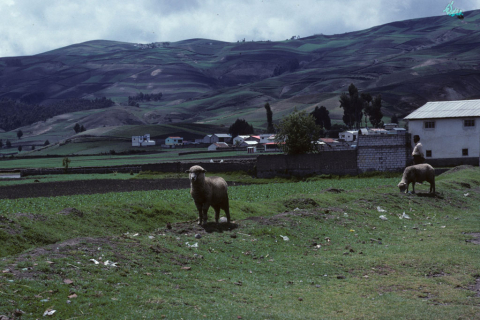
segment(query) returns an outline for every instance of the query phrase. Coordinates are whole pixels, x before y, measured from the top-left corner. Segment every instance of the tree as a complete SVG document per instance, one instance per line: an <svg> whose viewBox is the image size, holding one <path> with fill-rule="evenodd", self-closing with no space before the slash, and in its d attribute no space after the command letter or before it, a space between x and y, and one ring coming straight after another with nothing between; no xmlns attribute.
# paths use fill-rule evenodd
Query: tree
<svg viewBox="0 0 480 320"><path fill-rule="evenodd" d="M344 109L343 121L350 128L354 126L358 129L360 125L363 115L363 110L364 106L362 98L358 95L358 90L352 83L348 89L348 96L345 92L341 94L340 99L340 107Z"/></svg>
<svg viewBox="0 0 480 320"><path fill-rule="evenodd" d="M383 118L383 114L381 110L382 105L381 100L381 95L378 95L373 99L371 107L368 112L369 120L373 126L373 127L377 128L383 125L382 118Z"/></svg>
<svg viewBox="0 0 480 320"><path fill-rule="evenodd" d="M80 132L81 127L80 126L77 122L73 128L75 132L76 133Z"/></svg>
<svg viewBox="0 0 480 320"><path fill-rule="evenodd" d="M391 122L394 123L398 124L399 120L398 122L398 118L396 114L394 114L391 118Z"/></svg>
<svg viewBox="0 0 480 320"><path fill-rule="evenodd" d="M72 161L67 157L65 157L62 162L62 166L64 167L64 172L67 173L68 171L69 163Z"/></svg>
<svg viewBox="0 0 480 320"><path fill-rule="evenodd" d="M275 129L273 125L273 114L270 106L268 102L264 105L265 110L266 108L267 122L267 133L275 133Z"/></svg>
<svg viewBox="0 0 480 320"><path fill-rule="evenodd" d="M22 145L18 146L18 151L21 152L22 150L22 146L20 146Z"/></svg>
<svg viewBox="0 0 480 320"><path fill-rule="evenodd" d="M311 114L315 119L316 126L317 125L319 125L323 130L323 128L329 130L331 127L331 120L329 116L329 111L325 108L327 107L321 106L319 109L317 105L314 110Z"/></svg>
<svg viewBox="0 0 480 320"><path fill-rule="evenodd" d="M4 147L3 146L3 142L1 138L0 140L0 148Z"/></svg>
<svg viewBox="0 0 480 320"><path fill-rule="evenodd" d="M275 141L284 152L290 155L295 154L303 154L317 151L317 146L314 142L318 141L320 134L320 128L316 126L314 117L308 114L304 111L298 111L296 109L289 115L283 118L277 127L277 132Z"/></svg>
<svg viewBox="0 0 480 320"><path fill-rule="evenodd" d="M7 139L6 143L6 147L9 148L11 148L11 142Z"/></svg>
<svg viewBox="0 0 480 320"><path fill-rule="evenodd" d="M35 150L35 145L32 145L31 150Z"/></svg>
<svg viewBox="0 0 480 320"><path fill-rule="evenodd" d="M47 140L44 142L44 146L46 146L50 144L49 140Z"/></svg>
<svg viewBox="0 0 480 320"><path fill-rule="evenodd" d="M19 131L18 129L17 134L18 139L21 139L22 135L23 137L23 133L20 129Z"/></svg>
<svg viewBox="0 0 480 320"><path fill-rule="evenodd" d="M361 93L361 98L363 102L363 106L365 118L365 126L367 126L367 117L371 109L371 104L373 99L370 93Z"/></svg>
<svg viewBox="0 0 480 320"><path fill-rule="evenodd" d="M253 134L254 132L253 126L243 119L237 119L234 124L231 125L228 132L233 136L231 137L235 137L239 135L244 135Z"/></svg>
<svg viewBox="0 0 480 320"><path fill-rule="evenodd" d="M82 132L86 131L86 128L82 125L80 129L80 132Z"/></svg>

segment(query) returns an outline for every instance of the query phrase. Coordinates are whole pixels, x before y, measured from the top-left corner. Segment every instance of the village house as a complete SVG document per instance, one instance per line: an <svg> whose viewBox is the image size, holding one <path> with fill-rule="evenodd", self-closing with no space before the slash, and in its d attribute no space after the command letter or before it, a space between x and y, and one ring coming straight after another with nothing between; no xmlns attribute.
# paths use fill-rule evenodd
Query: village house
<svg viewBox="0 0 480 320"><path fill-rule="evenodd" d="M203 139L203 143L212 143L212 135L206 135Z"/></svg>
<svg viewBox="0 0 480 320"><path fill-rule="evenodd" d="M248 135L240 135L236 136L233 140L233 145L239 145L243 142L245 142L243 141L251 136Z"/></svg>
<svg viewBox="0 0 480 320"><path fill-rule="evenodd" d="M403 119L408 121L408 131L411 135L411 143L413 149L413 136L418 135L425 151L426 162L435 166L453 166L465 164L475 165L479 165L480 148L479 144L480 138L480 100L466 100L458 101L429 102L416 110Z"/></svg>
<svg viewBox="0 0 480 320"><path fill-rule="evenodd" d="M227 143L223 142L217 142L212 144L208 147L208 151L216 151L220 149L227 148L229 148L229 145Z"/></svg>
<svg viewBox="0 0 480 320"><path fill-rule="evenodd" d="M150 134L146 134L142 136L132 136L132 146L154 146L156 141L150 140Z"/></svg>
<svg viewBox="0 0 480 320"><path fill-rule="evenodd" d="M231 143L232 139L232 136L229 134L213 134L210 142L213 143L220 142Z"/></svg>
<svg viewBox="0 0 480 320"><path fill-rule="evenodd" d="M172 137L173 136L169 137L165 140L165 145L183 145L183 137L174 136Z"/></svg>

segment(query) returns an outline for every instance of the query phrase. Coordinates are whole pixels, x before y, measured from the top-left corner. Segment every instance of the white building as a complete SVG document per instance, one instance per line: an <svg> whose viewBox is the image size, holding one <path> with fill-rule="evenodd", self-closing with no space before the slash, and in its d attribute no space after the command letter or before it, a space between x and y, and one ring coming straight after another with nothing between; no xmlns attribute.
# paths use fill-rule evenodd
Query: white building
<svg viewBox="0 0 480 320"><path fill-rule="evenodd" d="M213 143L220 142L230 143L232 140L232 136L229 134L214 134L213 136L212 134L211 141L209 142Z"/></svg>
<svg viewBox="0 0 480 320"><path fill-rule="evenodd" d="M239 145L244 142L244 140L250 137L249 135L240 135L236 136L233 140L233 145L237 145L237 144Z"/></svg>
<svg viewBox="0 0 480 320"><path fill-rule="evenodd" d="M217 142L212 144L208 147L208 151L215 151L220 150L225 148L229 148L228 144L227 144L224 142Z"/></svg>
<svg viewBox="0 0 480 320"><path fill-rule="evenodd" d="M173 136L169 136L165 141L165 145L183 145L183 137Z"/></svg>
<svg viewBox="0 0 480 320"><path fill-rule="evenodd" d="M347 131L339 133L339 139L349 142L352 142L357 140L358 136L358 130L353 130L351 131Z"/></svg>
<svg viewBox="0 0 480 320"><path fill-rule="evenodd" d="M426 162L436 166L449 166L465 164L475 165L479 165L480 147L480 100L466 100L460 101L429 102L404 118L404 120L408 120L408 130L411 135L413 149L413 136L418 135L425 151Z"/></svg>
<svg viewBox="0 0 480 320"><path fill-rule="evenodd" d="M150 139L150 134L146 134L142 136L132 136L132 146L151 146L155 145L155 141L151 140Z"/></svg>

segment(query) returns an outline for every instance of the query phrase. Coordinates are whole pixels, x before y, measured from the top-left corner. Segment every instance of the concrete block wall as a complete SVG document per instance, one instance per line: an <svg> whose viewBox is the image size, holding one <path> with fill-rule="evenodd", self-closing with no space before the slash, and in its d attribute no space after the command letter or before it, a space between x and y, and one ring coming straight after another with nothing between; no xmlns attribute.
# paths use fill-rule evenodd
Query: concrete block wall
<svg viewBox="0 0 480 320"><path fill-rule="evenodd" d="M293 176L305 176L315 174L328 174L343 175L350 174L354 175L357 174L357 159L355 150L345 150L333 152L321 152L317 154L295 155L260 155L257 159L257 177L262 178L271 178L277 176L282 176L286 177Z"/></svg>
<svg viewBox="0 0 480 320"><path fill-rule="evenodd" d="M357 148L357 158L358 172L360 173L370 171L403 171L411 160L409 141L409 135L379 135L363 136L364 135L358 137Z"/></svg>
<svg viewBox="0 0 480 320"><path fill-rule="evenodd" d="M177 162L169 163L147 164L141 166L143 172L144 171L182 173L189 169L194 165L199 165L209 172L213 173L220 172L229 172L242 171L252 173L254 172L256 159L250 160L226 161L222 163L214 162L216 163L198 161L194 162Z"/></svg>

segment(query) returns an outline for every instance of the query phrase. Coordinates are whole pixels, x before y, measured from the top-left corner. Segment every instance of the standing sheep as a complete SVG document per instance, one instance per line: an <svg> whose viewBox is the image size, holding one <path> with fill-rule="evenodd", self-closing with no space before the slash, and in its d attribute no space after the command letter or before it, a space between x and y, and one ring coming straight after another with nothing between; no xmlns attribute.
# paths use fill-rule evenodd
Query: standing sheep
<svg viewBox="0 0 480 320"><path fill-rule="evenodd" d="M199 218L198 224L201 225L206 223L208 218L207 214L210 206L214 207L215 213L215 219L217 224L219 221L220 208L225 211L227 222L230 223L229 200L228 201L227 185L226 181L220 177L205 177L206 170L201 167L202 166L195 165L185 172L189 174L189 178L191 186L190 193L198 210Z"/></svg>
<svg viewBox="0 0 480 320"><path fill-rule="evenodd" d="M404 192L407 193L409 184L412 183L412 189L413 189L412 193L415 193L415 183L417 182L421 183L421 182L425 181L429 182L430 186L430 193L435 193L435 169L430 165L425 163L423 164L419 164L410 166L405 169L401 181L398 185L400 192Z"/></svg>

